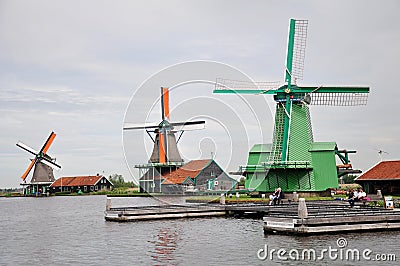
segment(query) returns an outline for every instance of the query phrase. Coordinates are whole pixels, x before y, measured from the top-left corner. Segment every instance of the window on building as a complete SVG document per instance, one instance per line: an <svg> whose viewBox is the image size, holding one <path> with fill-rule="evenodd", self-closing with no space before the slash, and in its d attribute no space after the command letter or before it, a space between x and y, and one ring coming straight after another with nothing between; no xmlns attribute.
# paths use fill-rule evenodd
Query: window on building
<svg viewBox="0 0 400 266"><path fill-rule="evenodd" d="M96 192L98 189L98 185L96 185L95 188Z"/></svg>
<svg viewBox="0 0 400 266"><path fill-rule="evenodd" d="M87 186L84 186L84 190L86 193L87 189Z"/></svg>

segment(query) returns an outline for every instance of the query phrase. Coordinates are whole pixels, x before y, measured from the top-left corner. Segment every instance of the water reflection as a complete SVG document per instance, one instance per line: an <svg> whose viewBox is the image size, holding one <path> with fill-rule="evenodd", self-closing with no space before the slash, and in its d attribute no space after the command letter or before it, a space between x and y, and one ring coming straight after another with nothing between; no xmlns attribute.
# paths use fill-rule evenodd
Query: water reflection
<svg viewBox="0 0 400 266"><path fill-rule="evenodd" d="M156 236L153 237L157 240L149 242L154 245L154 249L150 251L152 253L151 256L155 263L154 265L177 265L175 257L175 252L177 248L180 237L180 230L177 228L160 228Z"/></svg>

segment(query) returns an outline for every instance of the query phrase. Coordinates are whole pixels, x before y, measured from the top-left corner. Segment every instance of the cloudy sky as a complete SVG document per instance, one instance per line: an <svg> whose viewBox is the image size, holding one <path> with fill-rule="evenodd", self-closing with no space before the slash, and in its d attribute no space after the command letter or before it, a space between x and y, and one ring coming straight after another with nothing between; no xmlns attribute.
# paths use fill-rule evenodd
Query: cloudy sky
<svg viewBox="0 0 400 266"><path fill-rule="evenodd" d="M180 63L195 60L218 62L231 66L220 72L217 67L205 74L210 80L232 74L229 70L237 69L257 81L283 81L288 23L290 18L309 19L309 24L303 84L322 84L367 85L371 87L368 105L361 107L312 107L311 111L315 141L336 141L341 148L355 149L359 152L352 159L353 166L366 170L379 161L378 150L385 150L384 159L400 159L400 127L397 121L397 107L400 103L400 90L396 88L400 57L400 26L397 20L400 3L396 1L73 1L38 1L0 0L0 187L18 187L21 175L29 164L29 154L14 145L20 140L36 149L40 148L52 130L58 134L49 152L63 166L56 176L103 174L122 174L127 181L133 179L127 166L147 162L152 142L143 132L122 134L123 119L138 123L149 121L158 122L160 112L157 100L160 86L175 86L156 79L151 83L145 83L161 70ZM254 96L245 99L234 96L212 95L212 84L190 84L171 91L171 119L206 119L206 129L196 132L186 132L179 145L185 160L209 157L213 151L217 161L228 170L235 170L241 164L245 164L248 147L260 141L271 141L273 120L271 96Z"/></svg>

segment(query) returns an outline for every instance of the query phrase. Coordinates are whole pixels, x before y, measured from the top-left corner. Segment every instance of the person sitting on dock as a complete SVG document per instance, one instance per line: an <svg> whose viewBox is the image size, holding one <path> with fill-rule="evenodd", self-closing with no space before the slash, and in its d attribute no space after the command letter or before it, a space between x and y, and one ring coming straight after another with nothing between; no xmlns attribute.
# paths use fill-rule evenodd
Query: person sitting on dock
<svg viewBox="0 0 400 266"><path fill-rule="evenodd" d="M353 189L349 189L348 194L348 201L350 205L349 207L352 207L350 208L354 207L355 197L355 195Z"/></svg>
<svg viewBox="0 0 400 266"><path fill-rule="evenodd" d="M277 193L277 189L275 189L275 191L270 195L269 196L269 205L272 205L274 203Z"/></svg>
<svg viewBox="0 0 400 266"><path fill-rule="evenodd" d="M358 188L354 193L354 202L358 202L362 200L365 196L366 198L366 194L367 193L363 192L362 188Z"/></svg>
<svg viewBox="0 0 400 266"><path fill-rule="evenodd" d="M275 192L275 197L273 199L273 205L277 205L278 203L278 206L281 202L281 200L284 196L284 193L283 193L281 188L277 188Z"/></svg>
<svg viewBox="0 0 400 266"><path fill-rule="evenodd" d="M269 205L273 205L271 204L273 203L276 196L277 187L274 192L274 194L273 192L270 196L269 194Z"/></svg>
<svg viewBox="0 0 400 266"><path fill-rule="evenodd" d="M366 196L366 194L361 187L358 192L357 198L359 202L360 201L363 200Z"/></svg>
<svg viewBox="0 0 400 266"><path fill-rule="evenodd" d="M353 192L354 198L358 198L359 190L360 189L353 189Z"/></svg>

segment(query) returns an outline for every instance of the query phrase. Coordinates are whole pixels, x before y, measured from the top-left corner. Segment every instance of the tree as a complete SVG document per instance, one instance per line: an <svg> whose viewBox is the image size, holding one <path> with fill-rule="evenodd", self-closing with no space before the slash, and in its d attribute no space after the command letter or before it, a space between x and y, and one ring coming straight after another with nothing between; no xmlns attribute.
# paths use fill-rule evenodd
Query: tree
<svg viewBox="0 0 400 266"><path fill-rule="evenodd" d="M110 181L114 183L115 186L118 183L125 183L123 176L118 174L112 174L114 175L110 175L109 180L110 178Z"/></svg>
<svg viewBox="0 0 400 266"><path fill-rule="evenodd" d="M134 181L126 182L125 181L122 175L116 174L114 174L109 176L109 180L113 183L115 188L124 187L129 188L133 188L137 186L132 182Z"/></svg>
<svg viewBox="0 0 400 266"><path fill-rule="evenodd" d="M343 183L346 184L352 184L354 183L354 179L358 176L354 175L346 175L342 177Z"/></svg>

